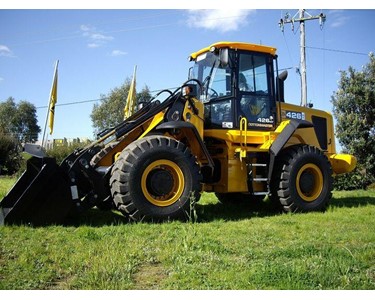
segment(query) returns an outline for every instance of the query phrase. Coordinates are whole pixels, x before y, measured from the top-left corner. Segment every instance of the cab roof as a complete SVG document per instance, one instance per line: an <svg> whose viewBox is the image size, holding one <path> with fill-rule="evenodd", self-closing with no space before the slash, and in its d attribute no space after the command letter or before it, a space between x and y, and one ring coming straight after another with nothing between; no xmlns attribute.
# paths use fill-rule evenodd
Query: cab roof
<svg viewBox="0 0 375 300"><path fill-rule="evenodd" d="M275 56L276 52L276 48L262 45L254 44L239 42L233 42L221 41L223 42L218 42L211 45L196 52L191 54L191 59L195 59L201 54L210 51L211 47L220 48L228 48L237 50L241 50L258 52L267 53L272 55Z"/></svg>

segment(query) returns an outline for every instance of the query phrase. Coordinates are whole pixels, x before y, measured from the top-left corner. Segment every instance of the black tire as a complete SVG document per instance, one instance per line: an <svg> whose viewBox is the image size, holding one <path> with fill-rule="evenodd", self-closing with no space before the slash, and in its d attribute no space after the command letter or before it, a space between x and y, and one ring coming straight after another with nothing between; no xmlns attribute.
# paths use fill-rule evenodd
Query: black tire
<svg viewBox="0 0 375 300"><path fill-rule="evenodd" d="M114 143L110 143L104 146L98 153L93 156L90 162L90 165L93 167L95 167L100 160L104 157L111 151L112 151L115 146L117 146L118 142L112 142Z"/></svg>
<svg viewBox="0 0 375 300"><path fill-rule="evenodd" d="M314 147L306 145L300 145L287 148L280 155L276 164L271 185L271 201L275 203L278 202L282 209L286 212L299 212L324 211L329 203L332 196L333 183L332 170L330 163L325 155L318 149Z"/></svg>
<svg viewBox="0 0 375 300"><path fill-rule="evenodd" d="M94 169L96 166L103 157L107 156L109 152L113 150L114 147L117 146L118 142L113 142L104 146L98 153L93 156L90 162L90 164ZM115 209L115 206L112 197L109 197L104 201L96 204L96 207L101 210L106 211L110 210Z"/></svg>
<svg viewBox="0 0 375 300"><path fill-rule="evenodd" d="M116 205L117 209L134 221L139 221L144 219L157 221L161 220L183 218L187 218L190 207L190 201L193 197L195 201L198 201L200 196L200 183L201 177L200 170L195 158L184 144L174 139L162 136L149 136L136 141L125 148L114 165L111 175L110 184L112 196Z"/></svg>

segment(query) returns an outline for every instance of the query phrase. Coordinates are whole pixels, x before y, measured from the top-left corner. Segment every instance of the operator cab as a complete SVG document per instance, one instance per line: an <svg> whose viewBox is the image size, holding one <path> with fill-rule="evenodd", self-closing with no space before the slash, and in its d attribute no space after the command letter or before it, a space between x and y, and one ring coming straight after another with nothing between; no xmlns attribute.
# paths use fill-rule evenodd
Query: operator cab
<svg viewBox="0 0 375 300"><path fill-rule="evenodd" d="M276 117L276 99L275 95L273 63L276 49L264 46L250 44L221 42L192 54L191 58L195 63L190 77L199 80L202 84L202 89L200 99L205 105L205 128L226 129L239 128L241 118L246 117L248 128L269 130L275 127Z"/></svg>

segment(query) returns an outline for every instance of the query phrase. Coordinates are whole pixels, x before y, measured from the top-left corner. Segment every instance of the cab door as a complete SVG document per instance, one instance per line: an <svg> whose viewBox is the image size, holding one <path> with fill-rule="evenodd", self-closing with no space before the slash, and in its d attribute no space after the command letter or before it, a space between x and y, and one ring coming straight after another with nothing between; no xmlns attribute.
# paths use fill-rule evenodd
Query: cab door
<svg viewBox="0 0 375 300"><path fill-rule="evenodd" d="M236 121L236 127L239 128L239 120L244 116L248 122L248 128L259 130L269 130L275 127L276 121L276 105L274 93L273 74L273 58L269 55L252 52L238 52L238 70L236 73L236 110L237 116Z"/></svg>

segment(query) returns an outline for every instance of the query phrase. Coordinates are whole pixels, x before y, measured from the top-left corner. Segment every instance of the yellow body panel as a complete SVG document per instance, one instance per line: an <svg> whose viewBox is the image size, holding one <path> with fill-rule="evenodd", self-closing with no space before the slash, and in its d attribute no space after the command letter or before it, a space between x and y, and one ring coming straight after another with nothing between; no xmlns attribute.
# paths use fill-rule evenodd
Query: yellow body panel
<svg viewBox="0 0 375 300"><path fill-rule="evenodd" d="M198 115L195 114L189 102L188 101L185 103L185 107L183 113L183 119L188 122L194 125L198 132L201 138L203 139L204 125L204 104L200 101L196 100L198 99L193 98L192 101L193 99L194 104L198 111Z"/></svg>
<svg viewBox="0 0 375 300"><path fill-rule="evenodd" d="M287 112L300 112L303 119L312 123L312 116L320 117L327 120L327 139L328 141L326 150L327 154L332 154L336 153L334 133L333 117L330 113L323 111L295 105L287 103L277 103L278 113L281 117L282 120L288 120L288 117L286 116ZM313 146L321 149L321 148L314 130L314 128L300 128L302 129L297 129L295 133L287 143L286 147L297 144L305 144Z"/></svg>
<svg viewBox="0 0 375 300"><path fill-rule="evenodd" d="M228 164L227 176L226 180L227 192L246 192L248 191L247 180L243 180L248 178L247 177L247 168L245 163L240 161L237 157L237 159L229 159Z"/></svg>
<svg viewBox="0 0 375 300"><path fill-rule="evenodd" d="M340 174L347 173L353 171L356 166L357 159L353 156L348 154L334 154L329 156L329 159L331 163L333 171L336 174Z"/></svg>
<svg viewBox="0 0 375 300"><path fill-rule="evenodd" d="M241 143L244 143L244 136L242 135L240 130L232 129L228 130L216 129L208 129L204 131L205 138L209 137L226 141L239 147ZM271 132L263 132L248 130L245 138L246 144L257 144L262 145L266 143L271 139L274 138ZM251 147L247 147L250 149ZM266 150L268 149L263 149Z"/></svg>
<svg viewBox="0 0 375 300"><path fill-rule="evenodd" d="M194 59L201 54L202 54L209 51L212 47L219 48L226 48L243 50L252 51L271 54L271 55L275 55L276 51L276 48L262 45L245 43L239 42L229 42L221 41L223 42L218 42L211 45L196 52L191 54L191 57Z"/></svg>
<svg viewBox="0 0 375 300"><path fill-rule="evenodd" d="M159 113L155 115L147 129L140 137L141 138L145 136L157 126L164 118L164 112L159 112Z"/></svg>

